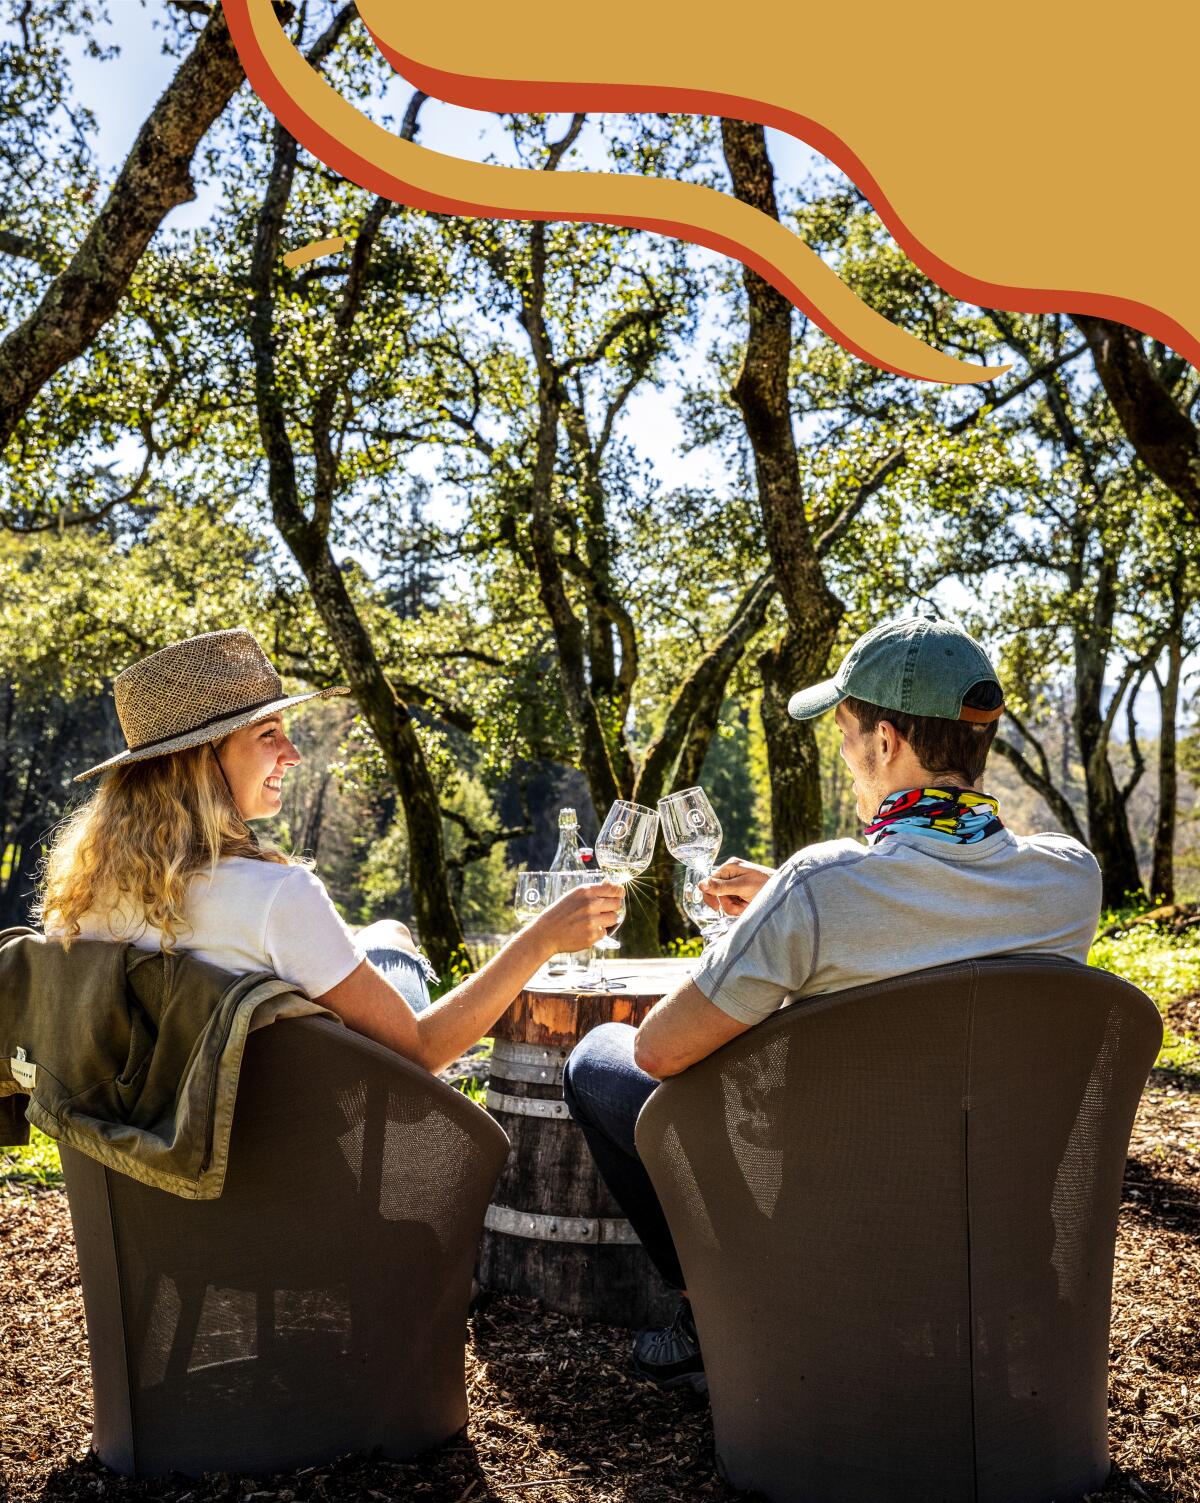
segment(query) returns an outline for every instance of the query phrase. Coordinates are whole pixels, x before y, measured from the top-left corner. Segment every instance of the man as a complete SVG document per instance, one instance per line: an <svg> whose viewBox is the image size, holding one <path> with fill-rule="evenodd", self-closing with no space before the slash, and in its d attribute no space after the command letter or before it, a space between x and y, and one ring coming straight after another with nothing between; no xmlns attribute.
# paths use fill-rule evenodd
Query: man
<svg viewBox="0 0 1200 1503"><path fill-rule="evenodd" d="M602 1174L667 1283L682 1293L672 1327L639 1333L634 1350L634 1366L660 1383L706 1389L702 1359L670 1231L634 1144L636 1116L660 1079L682 1071L790 1002L964 959L1003 954L1050 954L1085 962L1100 912L1101 880L1096 860L1079 842L1057 833L1017 837L1002 824L996 802L977 788L1004 704L1000 683L984 651L957 624L921 615L879 625L856 642L832 679L793 695L788 710L801 720L834 710L867 841L837 840L811 844L774 871L735 858L725 862L702 887L712 904L741 917L703 956L693 978L657 1004L638 1029L611 1023L587 1034L568 1060L563 1091Z"/></svg>

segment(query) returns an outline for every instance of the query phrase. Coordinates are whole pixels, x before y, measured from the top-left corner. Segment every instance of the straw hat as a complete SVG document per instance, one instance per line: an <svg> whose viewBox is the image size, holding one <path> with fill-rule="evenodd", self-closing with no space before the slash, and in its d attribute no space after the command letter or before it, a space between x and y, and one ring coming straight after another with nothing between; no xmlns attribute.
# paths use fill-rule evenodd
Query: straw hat
<svg viewBox="0 0 1200 1503"><path fill-rule="evenodd" d="M156 757L213 741L304 701L349 693L346 688L329 688L286 697L280 678L252 633L244 628L233 628L192 637L164 648L124 669L114 681L115 706L128 749L77 775L74 781L84 781L119 765Z"/></svg>

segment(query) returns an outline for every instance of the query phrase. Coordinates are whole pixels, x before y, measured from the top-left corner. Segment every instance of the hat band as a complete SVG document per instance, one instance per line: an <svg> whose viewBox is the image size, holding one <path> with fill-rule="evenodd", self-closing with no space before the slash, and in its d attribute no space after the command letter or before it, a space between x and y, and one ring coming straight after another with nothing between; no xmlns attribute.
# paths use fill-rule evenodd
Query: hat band
<svg viewBox="0 0 1200 1503"><path fill-rule="evenodd" d="M960 708L959 720L975 724L989 724L999 719L1004 712L1006 707L1003 703L990 711L966 706Z"/></svg>
<svg viewBox="0 0 1200 1503"><path fill-rule="evenodd" d="M211 727L225 720L263 708L282 696L274 695L267 699L237 708L227 710L206 720L155 739L128 746L128 752L139 753Z"/></svg>

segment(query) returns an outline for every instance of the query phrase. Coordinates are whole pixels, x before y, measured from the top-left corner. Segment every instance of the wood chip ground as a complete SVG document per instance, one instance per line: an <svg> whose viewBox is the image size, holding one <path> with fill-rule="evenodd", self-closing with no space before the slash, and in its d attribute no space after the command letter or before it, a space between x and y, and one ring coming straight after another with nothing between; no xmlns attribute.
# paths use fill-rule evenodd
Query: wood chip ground
<svg viewBox="0 0 1200 1503"><path fill-rule="evenodd" d="M474 1319L467 1353L471 1419L467 1433L431 1455L400 1465L358 1458L267 1480L216 1474L197 1481L131 1482L113 1475L87 1455L91 1398L83 1315L66 1196L0 1185L0 1496L15 1503L130 1503L135 1500L325 1503L419 1499L427 1503L649 1503L736 1498L715 1474L707 1403L690 1395L668 1395L634 1379L627 1369L628 1333L543 1313L531 1303L497 1298ZM1099 1498L1108 1503L1200 1503L1200 1080L1156 1072L1142 1104L1131 1148L1117 1249L1111 1351L1110 1438L1115 1473Z"/></svg>

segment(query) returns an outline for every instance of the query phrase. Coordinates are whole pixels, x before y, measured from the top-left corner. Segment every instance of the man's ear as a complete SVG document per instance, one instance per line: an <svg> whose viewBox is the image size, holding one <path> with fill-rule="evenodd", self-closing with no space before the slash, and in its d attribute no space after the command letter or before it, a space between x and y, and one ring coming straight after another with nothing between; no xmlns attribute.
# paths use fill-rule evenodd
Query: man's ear
<svg viewBox="0 0 1200 1503"><path fill-rule="evenodd" d="M892 723L886 720L882 720L877 723L876 730L879 758L882 764L886 765L894 759L901 745L902 741L896 728Z"/></svg>

